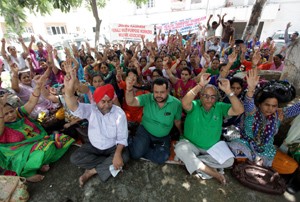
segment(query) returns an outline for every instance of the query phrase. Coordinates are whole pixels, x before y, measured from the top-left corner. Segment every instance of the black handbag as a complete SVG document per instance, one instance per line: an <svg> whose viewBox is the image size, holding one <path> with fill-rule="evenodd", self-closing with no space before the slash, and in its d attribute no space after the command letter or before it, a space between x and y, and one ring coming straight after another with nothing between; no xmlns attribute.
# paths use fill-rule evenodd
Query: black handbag
<svg viewBox="0 0 300 202"><path fill-rule="evenodd" d="M271 168L267 168L256 164L247 160L246 162L235 164L231 172L233 176L234 177L242 184L245 186L258 191L271 194L280 195L284 193L286 189L286 184L284 180L279 174L279 173L275 171Z"/></svg>
<svg viewBox="0 0 300 202"><path fill-rule="evenodd" d="M267 92L272 93L276 96L279 102L280 103L284 103L289 102L294 99L296 95L296 91L294 86L292 85L287 81L271 80L271 81L260 83L258 88L255 93L255 98L258 99L263 92Z"/></svg>

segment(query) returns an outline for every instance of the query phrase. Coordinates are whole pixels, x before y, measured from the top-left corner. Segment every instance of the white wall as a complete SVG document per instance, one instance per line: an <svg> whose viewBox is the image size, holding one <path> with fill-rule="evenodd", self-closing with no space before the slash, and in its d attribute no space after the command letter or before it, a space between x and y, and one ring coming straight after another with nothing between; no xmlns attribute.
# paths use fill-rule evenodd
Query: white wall
<svg viewBox="0 0 300 202"><path fill-rule="evenodd" d="M267 37L272 35L275 31L280 30L285 30L287 22L291 22L292 26L289 30L290 31L296 31L300 32L300 13L299 15L300 7L300 2L299 0L297 1L286 1L285 3L281 3L275 19L273 20L268 20L264 21L264 26L262 32L261 39L259 40L265 40Z"/></svg>

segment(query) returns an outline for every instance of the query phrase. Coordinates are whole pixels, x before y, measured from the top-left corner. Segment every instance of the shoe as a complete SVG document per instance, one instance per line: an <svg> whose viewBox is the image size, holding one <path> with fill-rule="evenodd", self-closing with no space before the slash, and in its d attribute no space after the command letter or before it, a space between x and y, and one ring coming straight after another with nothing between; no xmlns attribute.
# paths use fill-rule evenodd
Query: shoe
<svg viewBox="0 0 300 202"><path fill-rule="evenodd" d="M225 173L223 168L218 168L217 170L220 174L224 175Z"/></svg>
<svg viewBox="0 0 300 202"><path fill-rule="evenodd" d="M287 185L286 191L291 194L295 195L300 189L300 187L299 187L295 178L294 176L289 182Z"/></svg>
<svg viewBox="0 0 300 202"><path fill-rule="evenodd" d="M197 172L196 170L197 174L196 172L196 177L203 179L203 180L212 179L213 177L203 172L198 170Z"/></svg>

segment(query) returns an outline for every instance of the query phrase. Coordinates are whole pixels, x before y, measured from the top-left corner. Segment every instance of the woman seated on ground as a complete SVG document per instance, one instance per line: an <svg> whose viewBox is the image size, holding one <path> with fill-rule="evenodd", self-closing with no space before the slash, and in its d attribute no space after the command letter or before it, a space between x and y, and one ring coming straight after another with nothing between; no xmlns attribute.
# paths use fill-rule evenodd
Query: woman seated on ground
<svg viewBox="0 0 300 202"><path fill-rule="evenodd" d="M11 106L7 101L7 94L0 98L0 167L5 168L3 169L14 171L19 176L26 177L29 182L37 182L42 180L44 176L36 173L40 170L40 171L44 172L49 170L49 164L58 160L67 150L74 140L68 136L62 134L48 135L43 128L35 121L29 118L29 114L33 111L39 99L43 83L46 79L45 76L37 76L35 79L35 87L27 103L23 106L16 109Z"/></svg>
<svg viewBox="0 0 300 202"><path fill-rule="evenodd" d="M28 102L31 95L34 90L34 88L33 88L35 84L30 75L30 72L20 72L19 73L17 64L13 63L11 66L11 71L13 72L12 81L12 88L16 93L16 94L22 101L24 103ZM34 109L30 111L30 117L35 119L37 118L39 113L43 112L49 115L50 111L50 110L54 110L58 108L59 104L58 105L59 99L48 92L43 86L42 92L42 96L39 96L39 98L37 104L36 104ZM49 67L44 74L43 78L44 78L46 82L48 79L48 75L50 74L51 68Z"/></svg>
<svg viewBox="0 0 300 202"><path fill-rule="evenodd" d="M277 133L279 128L280 122L284 119L298 115L300 112L300 102L288 107L282 108L278 108L278 97L272 92L273 88L265 88L257 93L256 94L254 103L254 94L256 86L259 81L259 77L257 74L257 69L249 70L249 74L247 77L248 90L245 97L244 102L245 114L240 124L241 136L239 139L235 139L228 144L231 149L236 156L243 155L251 161L259 161L263 166L272 167L276 170L275 166L282 165L281 160L291 162L292 165L296 165L293 171L294 172L297 167L297 163L290 157L286 155L280 159L275 157L276 151L277 153L275 146L273 145L274 137ZM289 174L288 172L283 174Z"/></svg>

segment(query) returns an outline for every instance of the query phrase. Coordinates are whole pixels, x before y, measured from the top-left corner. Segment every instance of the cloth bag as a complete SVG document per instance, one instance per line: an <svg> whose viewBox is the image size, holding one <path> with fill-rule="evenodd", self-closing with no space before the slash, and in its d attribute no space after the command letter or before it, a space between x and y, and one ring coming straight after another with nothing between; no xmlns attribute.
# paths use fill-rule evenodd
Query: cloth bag
<svg viewBox="0 0 300 202"><path fill-rule="evenodd" d="M234 168L232 170L232 174L239 182L245 186L258 191L267 193L271 194L280 195L284 193L286 189L286 185L284 179L282 179L280 175L271 168L267 168L256 164L247 160L246 162L242 163L235 164Z"/></svg>
<svg viewBox="0 0 300 202"><path fill-rule="evenodd" d="M8 176L0 175L0 202L24 202L28 201L29 197L29 194L27 190L27 186L25 184L26 180L24 177L14 176Z"/></svg>

